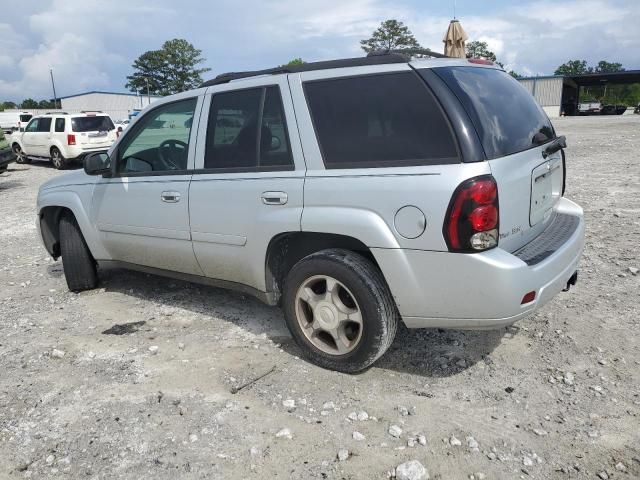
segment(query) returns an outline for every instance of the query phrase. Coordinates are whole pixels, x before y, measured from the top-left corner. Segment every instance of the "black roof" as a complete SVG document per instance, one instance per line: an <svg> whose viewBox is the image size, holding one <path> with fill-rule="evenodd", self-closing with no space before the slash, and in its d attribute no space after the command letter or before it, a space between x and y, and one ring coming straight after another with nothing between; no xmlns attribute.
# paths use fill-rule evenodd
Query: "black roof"
<svg viewBox="0 0 640 480"><path fill-rule="evenodd" d="M362 57L305 63L298 65L287 65L263 70L240 72L229 72L217 76L213 79L205 82L200 87L205 87L231 82L229 81L255 76L323 70L327 69L399 63L408 63L413 55L421 55L436 58L450 58L444 55L424 49L404 49L402 50L379 51L369 53L366 57Z"/></svg>

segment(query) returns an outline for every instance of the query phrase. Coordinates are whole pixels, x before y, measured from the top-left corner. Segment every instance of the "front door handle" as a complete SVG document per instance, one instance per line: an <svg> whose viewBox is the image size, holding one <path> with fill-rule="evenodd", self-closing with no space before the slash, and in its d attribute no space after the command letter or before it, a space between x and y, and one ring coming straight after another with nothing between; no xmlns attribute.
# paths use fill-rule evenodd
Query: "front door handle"
<svg viewBox="0 0 640 480"><path fill-rule="evenodd" d="M263 192L261 196L262 202L266 205L283 205L287 203L288 197L287 193L279 191L269 191L267 192Z"/></svg>
<svg viewBox="0 0 640 480"><path fill-rule="evenodd" d="M165 191L161 193L161 199L163 202L170 203L176 203L180 201L181 196L179 192L173 191Z"/></svg>

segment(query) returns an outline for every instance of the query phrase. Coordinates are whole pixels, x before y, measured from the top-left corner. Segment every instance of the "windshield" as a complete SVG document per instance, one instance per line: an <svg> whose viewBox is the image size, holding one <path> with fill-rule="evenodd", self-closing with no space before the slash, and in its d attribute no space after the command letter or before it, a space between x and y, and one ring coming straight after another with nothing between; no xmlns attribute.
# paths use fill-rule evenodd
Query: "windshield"
<svg viewBox="0 0 640 480"><path fill-rule="evenodd" d="M448 86L461 102L471 119L483 145L487 158L491 159L526 150L543 144L555 138L555 132L549 118L527 90L520 85L518 81L505 72L498 69L470 67L441 67L432 69Z"/></svg>
<svg viewBox="0 0 640 480"><path fill-rule="evenodd" d="M105 131L113 130L115 127L109 116L88 116L86 117L74 117L71 119L72 131L76 132Z"/></svg>

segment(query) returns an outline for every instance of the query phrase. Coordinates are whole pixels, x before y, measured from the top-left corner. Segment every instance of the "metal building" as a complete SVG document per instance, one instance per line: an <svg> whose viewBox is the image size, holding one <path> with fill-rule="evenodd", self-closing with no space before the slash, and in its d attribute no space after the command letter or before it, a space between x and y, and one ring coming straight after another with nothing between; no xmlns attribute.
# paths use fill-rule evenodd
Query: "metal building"
<svg viewBox="0 0 640 480"><path fill-rule="evenodd" d="M77 113L83 111L101 111L110 115L114 121L128 118L129 114L136 110L140 110L160 97L154 96L138 95L130 93L124 93L97 91L90 91L60 98L61 106L62 110L69 113Z"/></svg>
<svg viewBox="0 0 640 480"><path fill-rule="evenodd" d="M518 79L523 86L533 95L536 100L543 108L549 117L559 117L561 112L563 83L564 81L564 76L543 76L541 77L535 77Z"/></svg>
<svg viewBox="0 0 640 480"><path fill-rule="evenodd" d="M563 76L559 75L530 77L517 79L529 91L544 109L549 117L557 117L561 115L577 115L580 98L580 87L599 86L622 84L640 83L640 70L628 70L619 72L603 73L593 73Z"/></svg>

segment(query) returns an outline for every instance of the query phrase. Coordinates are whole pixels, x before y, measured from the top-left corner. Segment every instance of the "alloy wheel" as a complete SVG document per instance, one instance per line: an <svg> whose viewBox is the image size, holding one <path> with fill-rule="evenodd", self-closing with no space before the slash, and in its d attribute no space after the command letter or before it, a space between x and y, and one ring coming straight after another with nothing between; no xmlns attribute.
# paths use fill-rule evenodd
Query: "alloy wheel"
<svg viewBox="0 0 640 480"><path fill-rule="evenodd" d="M353 351L362 339L363 322L361 310L355 298L346 286L331 276L323 275L316 275L309 278L302 283L297 292L295 302L295 312L298 323L305 337L317 348L326 354L335 355L344 355Z"/></svg>

